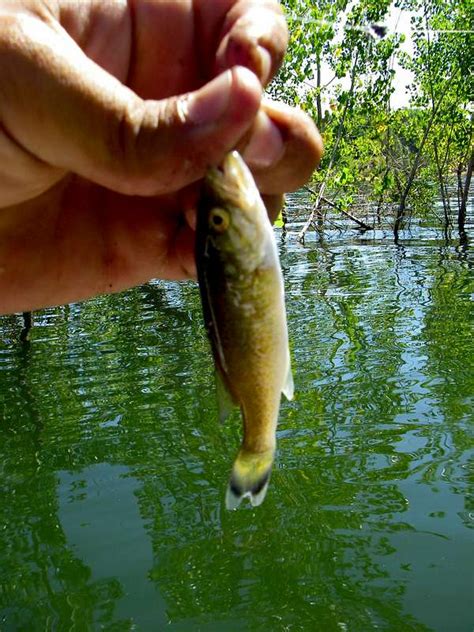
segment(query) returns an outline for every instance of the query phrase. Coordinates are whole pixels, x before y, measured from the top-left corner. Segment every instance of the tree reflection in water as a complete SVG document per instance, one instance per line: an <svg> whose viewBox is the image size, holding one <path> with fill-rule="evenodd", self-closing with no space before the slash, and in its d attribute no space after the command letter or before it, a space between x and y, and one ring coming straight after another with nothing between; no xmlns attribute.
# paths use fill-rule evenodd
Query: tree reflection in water
<svg viewBox="0 0 474 632"><path fill-rule="evenodd" d="M224 427L217 426L210 356L202 325L195 284L150 284L123 294L37 314L28 345L17 341L20 320L6 316L0 320L0 629L4 630L95 629L255 630L461 630L468 619L470 565L467 550L467 527L472 526L472 507L468 503L467 464L473 388L470 295L474 277L466 259L447 246L441 262L431 243L412 242L398 247L376 240L339 237L302 248L291 241L291 230L286 236L283 256L298 399L282 406L277 463L267 500L257 511L247 507L231 514L223 509L223 491L240 435L238 415Z"/></svg>

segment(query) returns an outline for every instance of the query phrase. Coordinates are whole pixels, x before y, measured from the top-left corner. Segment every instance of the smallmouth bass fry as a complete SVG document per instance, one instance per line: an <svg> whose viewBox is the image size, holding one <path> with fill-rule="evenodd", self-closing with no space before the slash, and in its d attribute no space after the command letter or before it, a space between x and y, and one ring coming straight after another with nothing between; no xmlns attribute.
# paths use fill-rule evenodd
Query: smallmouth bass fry
<svg viewBox="0 0 474 632"><path fill-rule="evenodd" d="M235 405L242 411L244 436L241 447L233 466L226 495L226 506L230 509L236 508L244 497L249 497L252 505L257 506L263 501L268 486L276 445L276 429L282 391L289 400L293 397L293 384L290 363L283 282L273 230L264 205L250 171L238 153L234 151L228 154L220 167L208 169L198 208L196 243L196 258L204 319L211 344L216 370L216 380L220 419L225 419Z"/></svg>

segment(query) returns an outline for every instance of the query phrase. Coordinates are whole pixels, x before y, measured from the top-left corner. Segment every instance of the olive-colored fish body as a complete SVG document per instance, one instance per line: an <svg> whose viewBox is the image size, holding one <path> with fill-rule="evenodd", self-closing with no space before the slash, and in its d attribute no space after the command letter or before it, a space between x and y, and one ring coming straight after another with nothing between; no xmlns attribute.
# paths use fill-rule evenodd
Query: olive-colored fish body
<svg viewBox="0 0 474 632"><path fill-rule="evenodd" d="M241 406L244 425L244 436L242 445L233 467L225 502L229 508L237 507L243 497L248 496L253 505L261 504L266 493L275 451L275 436L282 391L290 399L293 393L288 342L283 283L273 231L266 210L252 176L239 154L233 151L225 159L221 167L209 169L198 211L196 257L205 323L210 337L216 368L221 419L225 417L233 405Z"/></svg>

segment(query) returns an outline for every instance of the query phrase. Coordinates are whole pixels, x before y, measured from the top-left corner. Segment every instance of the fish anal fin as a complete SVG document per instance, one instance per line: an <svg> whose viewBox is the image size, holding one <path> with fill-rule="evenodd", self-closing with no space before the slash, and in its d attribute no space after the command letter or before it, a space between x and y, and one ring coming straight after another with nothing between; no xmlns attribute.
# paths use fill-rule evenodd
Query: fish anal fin
<svg viewBox="0 0 474 632"><path fill-rule="evenodd" d="M215 375L216 391L219 422L223 424L235 408L237 404L234 399L226 384L225 379L220 370L216 368Z"/></svg>

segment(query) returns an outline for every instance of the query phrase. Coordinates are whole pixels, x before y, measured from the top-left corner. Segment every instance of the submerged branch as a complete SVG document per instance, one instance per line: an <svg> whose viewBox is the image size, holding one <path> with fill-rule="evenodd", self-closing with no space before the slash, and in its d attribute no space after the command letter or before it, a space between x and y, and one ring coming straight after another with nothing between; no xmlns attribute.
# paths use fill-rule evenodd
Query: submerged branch
<svg viewBox="0 0 474 632"><path fill-rule="evenodd" d="M356 217L333 202L325 197L322 197L322 201L324 202L357 224L359 228L365 231L368 230L373 230L373 226L367 224L362 220Z"/></svg>
<svg viewBox="0 0 474 632"><path fill-rule="evenodd" d="M366 223L353 215L335 203L324 196L320 196L320 200L329 206L333 208L352 221L358 225L359 229L365 230L373 230L373 226ZM317 195L315 191L310 187L306 185L304 189L313 195Z"/></svg>

